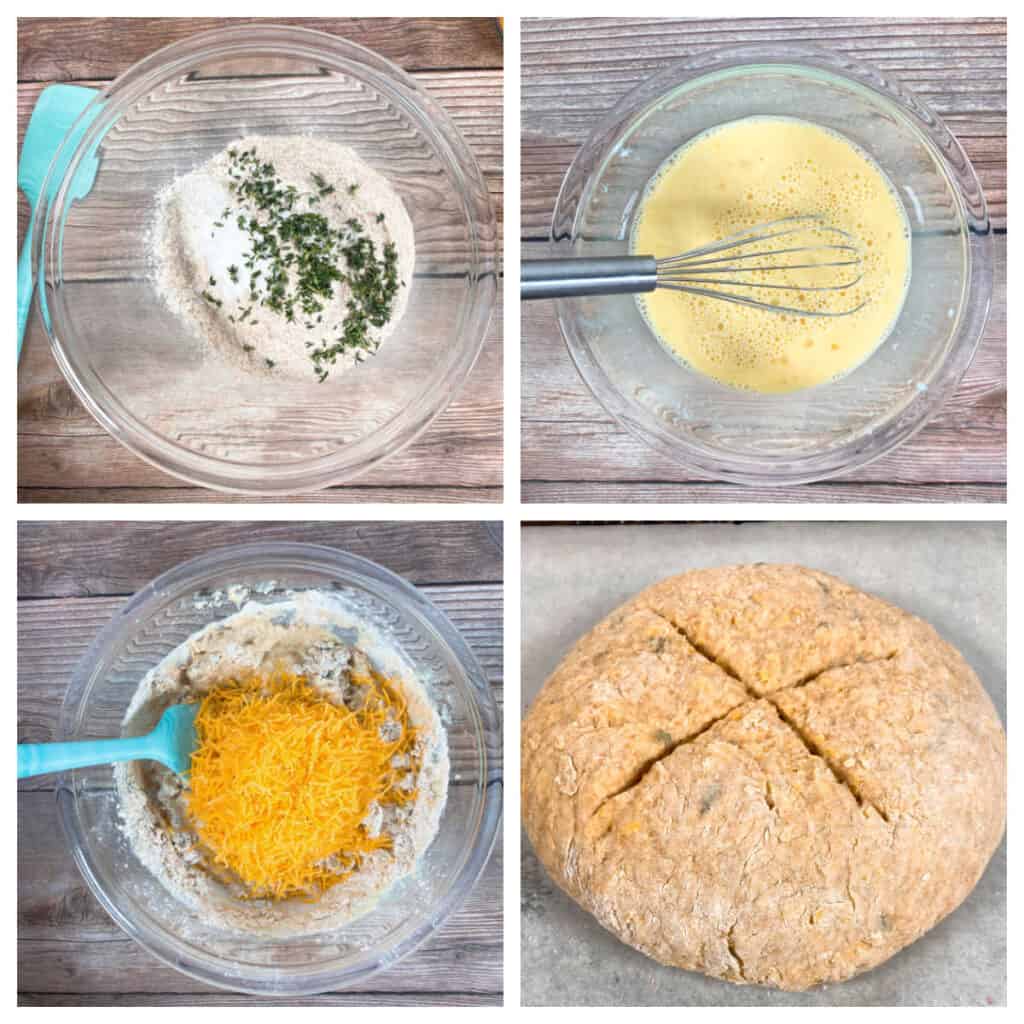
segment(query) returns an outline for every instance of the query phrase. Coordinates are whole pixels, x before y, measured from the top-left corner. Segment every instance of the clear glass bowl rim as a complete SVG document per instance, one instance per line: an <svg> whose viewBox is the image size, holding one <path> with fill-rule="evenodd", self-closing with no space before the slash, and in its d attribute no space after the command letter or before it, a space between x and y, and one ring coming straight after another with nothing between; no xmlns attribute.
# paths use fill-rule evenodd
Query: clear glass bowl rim
<svg viewBox="0 0 1024 1024"><path fill-rule="evenodd" d="M268 24L250 24L209 30L169 45L144 58L100 91L75 123L91 122L74 149L63 175L57 180L67 140L75 138L73 127L53 159L42 188L32 238L32 264L37 270L36 299L55 360L78 399L107 432L144 461L188 483L230 493L273 496L312 491L351 480L413 443L440 415L463 386L483 347L496 295L496 218L485 180L473 154L447 112L404 70L367 48L318 30ZM418 399L372 434L324 457L270 466L230 461L199 454L176 444L145 425L92 373L62 340L71 318L58 291L49 303L46 290L62 265L60 229L70 186L81 162L125 110L160 83L199 63L267 51L344 68L351 75L358 71L408 114L441 155L459 186L457 192L466 218L472 262L468 278L470 286L456 337L457 347L444 381L432 389L425 388Z"/></svg>
<svg viewBox="0 0 1024 1024"><path fill-rule="evenodd" d="M609 380L576 321L567 300L556 300L560 330L576 369L600 405L635 438L662 455L713 480L750 485L798 485L829 479L861 468L877 460L916 434L954 393L972 361L985 329L993 287L993 245L984 193L971 164L958 141L923 101L892 77L859 60L811 45L771 42L716 49L659 70L633 88L599 121L578 151L563 180L552 215L551 249L566 254L577 243L581 218L610 153L637 119L671 92L719 72L780 68L829 75L845 84L873 94L873 100L917 134L944 173L964 224L967 273L958 327L946 358L925 392L916 394L899 412L866 436L857 435L843 446L799 457L732 454L680 438L660 425L653 416L630 401ZM956 156L958 166L953 167L946 155L947 150Z"/></svg>
<svg viewBox="0 0 1024 1024"><path fill-rule="evenodd" d="M193 978L224 989L273 996L307 995L351 987L401 959L422 944L464 901L482 873L492 852L502 814L503 779L500 770L490 763L489 735L501 740L500 718L487 678L470 648L446 615L408 581L368 559L322 545L286 542L259 542L216 549L176 565L146 585L105 625L77 664L61 708L57 738L61 741L72 739L98 664L111 642L133 628L134 620L153 604L202 589L204 582L230 571L303 569L329 573L339 581L356 583L421 621L448 650L463 670L481 760L472 844L463 851L463 863L452 885L417 928L381 957L345 967L323 966L311 969L253 967L226 975L214 959L197 956L169 932L140 928L109 896L93 868L91 854L80 829L72 773L61 773L56 784L59 817L74 860L93 895L122 930L163 963Z"/></svg>

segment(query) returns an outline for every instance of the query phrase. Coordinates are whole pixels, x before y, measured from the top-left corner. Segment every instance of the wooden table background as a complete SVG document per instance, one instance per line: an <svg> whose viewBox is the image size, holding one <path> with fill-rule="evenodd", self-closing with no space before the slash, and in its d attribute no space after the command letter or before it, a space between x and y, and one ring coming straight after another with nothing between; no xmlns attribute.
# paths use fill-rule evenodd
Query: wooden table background
<svg viewBox="0 0 1024 1024"><path fill-rule="evenodd" d="M546 247L557 190L575 152L601 117L627 92L659 68L713 48L774 40L808 42L871 62L921 96L943 119L962 144L980 176L996 232L996 289L987 331L973 363L956 395L920 434L883 459L838 481L791 488L750 488L702 481L637 441L601 408L577 373L562 341L551 302L522 305L523 360L522 467L523 501L1006 501L1006 21L1002 19L818 19L734 20L590 19L523 20L522 30L522 255L536 258Z"/></svg>
<svg viewBox="0 0 1024 1024"><path fill-rule="evenodd" d="M34 502L105 501L254 501L190 486L149 466L107 435L79 403L54 362L37 310L30 314L19 372L19 500ZM495 19L310 19L274 18L273 23L298 24L335 34L367 47L402 66L445 107L472 149L489 185L500 226L502 218L502 42ZM500 501L502 477L502 315L499 301L479 360L458 397L416 443L349 485L291 499L305 501ZM61 81L99 88L157 48L228 22L252 22L260 19L180 18L31 18L18 20L18 153L35 100L46 85ZM19 251L27 226L30 206L18 192Z"/></svg>
<svg viewBox="0 0 1024 1024"><path fill-rule="evenodd" d="M412 581L453 620L486 671L500 705L502 697L502 578L501 525L479 523L372 524L234 523L52 523L20 524L18 583L18 742L53 741L60 707L72 669L99 631L132 594L159 573L196 554L239 541L282 539L323 543L373 559ZM163 965L124 934L94 899L73 862L58 821L52 775L18 784L18 984L20 1005L248 1005L281 1002L214 990ZM493 855L467 901L429 941L396 966L345 992L305 998L287 1005L496 1005L502 1001L502 844L500 832Z"/></svg>

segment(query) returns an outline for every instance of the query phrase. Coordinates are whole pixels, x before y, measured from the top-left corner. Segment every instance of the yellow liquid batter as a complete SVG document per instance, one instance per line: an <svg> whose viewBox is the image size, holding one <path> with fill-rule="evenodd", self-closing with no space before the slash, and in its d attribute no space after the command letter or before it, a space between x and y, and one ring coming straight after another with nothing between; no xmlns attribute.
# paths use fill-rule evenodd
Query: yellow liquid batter
<svg viewBox="0 0 1024 1024"><path fill-rule="evenodd" d="M667 159L646 189L631 240L631 251L661 258L699 247L756 225L786 217L815 214L861 240L864 259L861 282L840 292L743 291L763 302L833 311L865 306L851 315L837 318L789 315L661 289L638 297L641 310L655 334L672 353L694 369L728 385L768 393L789 392L838 378L862 363L887 337L902 307L910 275L910 230L896 191L881 170L859 147L835 132L797 119L766 117L729 122L699 135ZM857 276L846 268L815 268L810 271L785 271L762 280L780 283L840 284ZM810 232L778 241L811 245L842 240Z"/></svg>

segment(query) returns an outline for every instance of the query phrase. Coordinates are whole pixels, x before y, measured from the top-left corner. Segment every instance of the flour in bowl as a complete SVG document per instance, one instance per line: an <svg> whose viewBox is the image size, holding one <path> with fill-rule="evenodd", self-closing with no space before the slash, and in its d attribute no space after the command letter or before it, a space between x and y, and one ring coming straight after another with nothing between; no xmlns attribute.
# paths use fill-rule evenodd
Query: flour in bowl
<svg viewBox="0 0 1024 1024"><path fill-rule="evenodd" d="M199 168L175 180L159 196L152 243L157 288L166 303L210 349L244 370L324 380L371 357L392 331L406 308L415 259L414 230L402 200L385 178L346 147L314 136L250 136L238 139Z"/></svg>

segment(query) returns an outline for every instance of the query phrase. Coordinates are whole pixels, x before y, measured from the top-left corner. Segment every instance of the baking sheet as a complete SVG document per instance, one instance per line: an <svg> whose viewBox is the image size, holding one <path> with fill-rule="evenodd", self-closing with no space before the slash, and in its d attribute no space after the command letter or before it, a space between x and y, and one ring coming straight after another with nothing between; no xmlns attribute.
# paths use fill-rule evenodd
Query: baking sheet
<svg viewBox="0 0 1024 1024"><path fill-rule="evenodd" d="M688 569L759 561L797 563L830 572L925 619L962 652L985 686L1006 726L1006 593L1005 524L997 523L798 523L632 525L628 526L525 526L522 549L522 697L524 710L574 641L622 602L652 582ZM732 984L660 965L618 941L551 883L524 836L522 850L522 1000L524 1005L921 1006L1006 1005L1006 839L964 904L919 940L876 969L841 984L797 994Z"/></svg>

